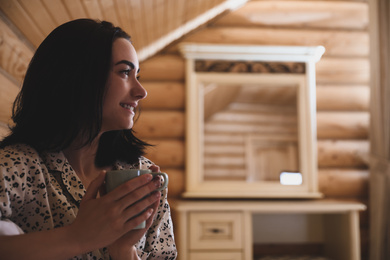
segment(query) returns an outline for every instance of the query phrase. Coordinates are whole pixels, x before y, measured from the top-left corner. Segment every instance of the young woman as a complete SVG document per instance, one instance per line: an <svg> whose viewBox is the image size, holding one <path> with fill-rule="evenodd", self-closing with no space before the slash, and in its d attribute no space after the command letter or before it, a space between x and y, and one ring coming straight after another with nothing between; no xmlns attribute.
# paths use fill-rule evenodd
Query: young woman
<svg viewBox="0 0 390 260"><path fill-rule="evenodd" d="M135 137L132 130L139 102L148 94L138 81L139 65L137 55L128 35L118 27L114 27L110 22L79 19L64 24L55 29L39 46L28 68L22 88L14 104L13 117L14 125L10 134L0 144L0 250L2 259L176 259L176 251L166 189L160 193L155 191L160 184L159 179L153 179L149 173L129 181L107 194L104 190L105 171L117 169L138 168L140 162L154 171L159 171L159 167L143 157L146 143ZM146 219L146 229L132 229Z"/></svg>

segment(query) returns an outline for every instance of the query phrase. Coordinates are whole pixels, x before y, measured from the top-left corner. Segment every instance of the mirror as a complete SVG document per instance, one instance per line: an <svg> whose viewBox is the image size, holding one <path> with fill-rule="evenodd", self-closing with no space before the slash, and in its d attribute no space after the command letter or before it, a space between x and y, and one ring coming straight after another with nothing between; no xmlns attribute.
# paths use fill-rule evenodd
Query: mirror
<svg viewBox="0 0 390 260"><path fill-rule="evenodd" d="M186 197L229 198L317 198L322 196L318 191L317 174L315 84L315 64L325 50L321 47L241 46L185 44L179 46L186 59L186 192L182 195Z"/></svg>
<svg viewBox="0 0 390 260"><path fill-rule="evenodd" d="M249 182L264 181L279 182L281 172L299 172L299 162L297 111L297 85L269 84L221 84L209 83L202 86L204 106L204 180L240 180Z"/></svg>

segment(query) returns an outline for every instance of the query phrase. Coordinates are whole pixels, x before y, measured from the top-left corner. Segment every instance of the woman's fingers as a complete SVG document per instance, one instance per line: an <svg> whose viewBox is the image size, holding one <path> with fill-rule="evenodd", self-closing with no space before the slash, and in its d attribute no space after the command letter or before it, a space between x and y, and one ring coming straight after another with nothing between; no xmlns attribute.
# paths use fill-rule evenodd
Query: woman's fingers
<svg viewBox="0 0 390 260"><path fill-rule="evenodd" d="M150 194L158 188L161 184L160 180L157 178L152 179L153 175L145 174L131 180L119 186L112 191L107 194L106 197L111 200L113 200L117 202L121 205L120 209L123 210Z"/></svg>
<svg viewBox="0 0 390 260"><path fill-rule="evenodd" d="M151 208L154 208L154 204L159 201L160 197L160 193L159 191L155 191L153 192L142 199L133 204L132 206L125 209L123 213L126 219L131 219L138 215L142 215L144 211L145 211Z"/></svg>
<svg viewBox="0 0 390 260"><path fill-rule="evenodd" d="M154 197L156 189L161 185L159 180L157 179L153 179L152 181L128 194L119 200L118 202L120 202L122 206L122 210L126 209L130 206L134 204L138 213L147 207L155 201L156 197ZM139 203L142 202L142 204Z"/></svg>
<svg viewBox="0 0 390 260"><path fill-rule="evenodd" d="M160 167L156 165L152 165L148 168L153 172L160 172Z"/></svg>
<svg viewBox="0 0 390 260"><path fill-rule="evenodd" d="M106 202L106 203L112 207L110 215L116 215L123 220L122 221L126 222L138 215L142 212L147 208L151 207L151 205L160 199L160 193L157 189L161 184L159 178L153 178L153 176L149 174L145 174L130 180L116 188L102 197ZM141 222L146 219L144 218ZM131 222L136 222L132 220Z"/></svg>
<svg viewBox="0 0 390 260"><path fill-rule="evenodd" d="M135 242L139 240L145 230L132 230L138 225L146 220L146 227L150 227L154 215L157 210L157 206L161 197L160 192L155 190L160 184L158 178L152 179L153 175L143 175L125 183L107 194L98 198L97 195L104 182L106 172L102 172L90 185L82 201L77 218L73 223L74 231L84 241L88 241L94 247L96 246L101 247L109 245L125 234L129 233L132 237L126 238L126 241L130 239Z"/></svg>
<svg viewBox="0 0 390 260"><path fill-rule="evenodd" d="M158 191L159 195L158 193L158 200L152 204L150 208L153 209L153 216L156 214L160 201L161 193L162 192ZM153 217L150 216L146 221L146 229L147 229L152 225L154 217Z"/></svg>
<svg viewBox="0 0 390 260"><path fill-rule="evenodd" d="M132 192L149 183L153 178L154 177L150 174L144 174L140 176L132 179L120 185L113 190L107 194L112 200L119 200L128 194Z"/></svg>

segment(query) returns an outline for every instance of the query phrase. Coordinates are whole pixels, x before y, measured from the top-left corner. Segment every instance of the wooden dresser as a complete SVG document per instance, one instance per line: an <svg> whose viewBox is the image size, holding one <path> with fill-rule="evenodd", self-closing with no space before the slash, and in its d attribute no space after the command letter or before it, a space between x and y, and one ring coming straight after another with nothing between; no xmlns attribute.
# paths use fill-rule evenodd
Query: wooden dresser
<svg viewBox="0 0 390 260"><path fill-rule="evenodd" d="M183 200L172 202L172 209L175 226L175 233L179 255L178 260L253 260L253 238L252 215L257 214L314 214L321 215L321 227L324 232L323 237L323 256L333 260L360 260L360 245L359 212L366 209L365 205L355 202L324 200L291 200L287 201L245 200Z"/></svg>

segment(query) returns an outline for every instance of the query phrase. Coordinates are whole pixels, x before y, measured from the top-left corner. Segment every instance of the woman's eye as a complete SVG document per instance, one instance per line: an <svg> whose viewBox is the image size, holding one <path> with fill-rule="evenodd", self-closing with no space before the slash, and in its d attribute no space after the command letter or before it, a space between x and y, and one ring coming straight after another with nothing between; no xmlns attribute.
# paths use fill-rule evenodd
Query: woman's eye
<svg viewBox="0 0 390 260"><path fill-rule="evenodd" d="M120 71L121 73L126 75L127 77L129 75L130 71L130 69L126 69L128 70L124 70Z"/></svg>

